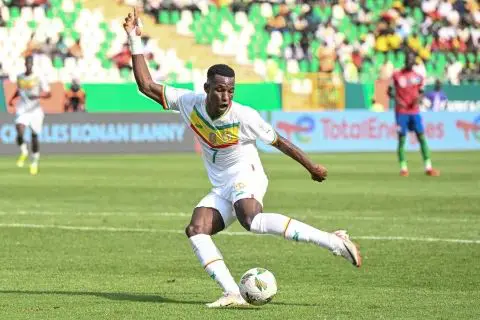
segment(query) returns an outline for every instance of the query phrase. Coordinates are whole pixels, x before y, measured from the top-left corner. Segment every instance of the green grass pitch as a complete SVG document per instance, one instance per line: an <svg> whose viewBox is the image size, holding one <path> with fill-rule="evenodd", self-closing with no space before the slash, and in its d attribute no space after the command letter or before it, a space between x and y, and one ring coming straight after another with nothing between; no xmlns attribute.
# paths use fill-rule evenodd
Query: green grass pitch
<svg viewBox="0 0 480 320"><path fill-rule="evenodd" d="M419 153L409 153L411 175L407 178L399 177L395 154L337 154L315 155L314 159L329 167L329 180L321 184L313 183L301 167L288 158L277 155L261 155L271 183L265 201L265 211L283 213L326 230L346 229L360 243L365 266L358 270L342 259L312 245L290 242L273 236L253 236L245 233L237 223L227 230L231 233L214 237L235 278L251 267L264 267L275 273L280 291L271 304L258 308L219 310L209 310L203 304L216 300L222 292L199 265L183 232L193 207L210 190L201 159L196 155L78 156L42 155L39 176L29 177L28 170L15 168L15 158L0 157L0 319L375 319L480 319L480 152L433 153L434 164L443 172L439 179L423 175Z"/></svg>

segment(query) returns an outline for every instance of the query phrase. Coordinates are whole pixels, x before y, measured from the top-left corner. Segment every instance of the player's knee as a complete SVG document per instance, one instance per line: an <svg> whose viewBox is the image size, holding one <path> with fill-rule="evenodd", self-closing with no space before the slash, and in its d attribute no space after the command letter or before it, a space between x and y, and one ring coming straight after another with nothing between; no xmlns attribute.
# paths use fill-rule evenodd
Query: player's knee
<svg viewBox="0 0 480 320"><path fill-rule="evenodd" d="M18 134L16 138L17 144L19 145L23 144L24 141L23 136L23 135Z"/></svg>
<svg viewBox="0 0 480 320"><path fill-rule="evenodd" d="M32 136L31 134L32 138L32 140L37 140L38 138L38 134L32 132Z"/></svg>
<svg viewBox="0 0 480 320"><path fill-rule="evenodd" d="M252 222L253 221L253 217L247 216L245 216L241 218L243 219L239 219L239 222L242 226L244 228L248 231L250 231Z"/></svg>
<svg viewBox="0 0 480 320"><path fill-rule="evenodd" d="M234 205L235 210L237 218L242 227L249 231L250 231L252 222L254 218L258 213L262 212L262 207L259 202L253 199L244 199L237 201Z"/></svg>
<svg viewBox="0 0 480 320"><path fill-rule="evenodd" d="M239 222L242 226L242 227L248 231L252 230L251 229L251 225L253 220L258 213L256 212L251 212L253 213L245 214L244 214L240 217L237 216Z"/></svg>
<svg viewBox="0 0 480 320"><path fill-rule="evenodd" d="M185 232L188 238L200 234L211 234L211 230L205 226L204 225L196 224L190 224L186 227Z"/></svg>

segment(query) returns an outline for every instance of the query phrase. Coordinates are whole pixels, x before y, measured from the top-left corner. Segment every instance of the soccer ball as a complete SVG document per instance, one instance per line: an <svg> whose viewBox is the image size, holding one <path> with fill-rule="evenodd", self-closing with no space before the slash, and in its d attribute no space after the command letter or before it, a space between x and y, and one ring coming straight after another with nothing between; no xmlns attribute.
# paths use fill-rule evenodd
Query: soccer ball
<svg viewBox="0 0 480 320"><path fill-rule="evenodd" d="M245 301L246 301L250 304L258 306L266 304L270 302L277 293L277 287L276 280L273 274L269 271L263 268L253 268L245 272L245 273L241 278L239 285L240 292Z"/></svg>

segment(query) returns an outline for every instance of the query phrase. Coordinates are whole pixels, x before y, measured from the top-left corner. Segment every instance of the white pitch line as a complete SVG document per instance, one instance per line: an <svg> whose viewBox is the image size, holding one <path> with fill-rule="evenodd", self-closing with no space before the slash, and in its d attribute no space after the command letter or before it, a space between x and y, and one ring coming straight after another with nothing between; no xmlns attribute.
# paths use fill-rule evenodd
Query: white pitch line
<svg viewBox="0 0 480 320"><path fill-rule="evenodd" d="M352 239L377 240L400 241L426 242L444 242L464 244L480 244L480 240L468 239L458 239L438 238L434 238L430 237L424 238L414 237L392 236L387 237L383 236L353 236Z"/></svg>
<svg viewBox="0 0 480 320"><path fill-rule="evenodd" d="M143 215L157 216L174 217L191 217L192 213L176 212L124 212L88 211L77 211L79 212L71 211L67 212L53 211L38 211L34 210L30 211L24 210L19 210L15 211L0 211L0 215L7 216L23 215L54 216L61 216L70 215L83 216L81 215L90 216L117 216L140 217Z"/></svg>
<svg viewBox="0 0 480 320"><path fill-rule="evenodd" d="M0 228L25 228L48 229L73 230L74 231L96 231L119 232L153 233L164 233L183 234L184 230L162 229L130 228L104 227L78 226L58 225L26 224L12 223L10 224L0 224ZM356 236L352 239L387 241L400 241L423 242L442 242L462 244L480 244L480 240L470 239L459 239L439 238L425 237L427 238L396 236ZM220 235L237 236L263 236L254 233L243 231L238 232L224 231L218 234Z"/></svg>
<svg viewBox="0 0 480 320"><path fill-rule="evenodd" d="M298 215L292 214L291 216L297 219L339 220L366 221L404 221L438 223L450 223L454 222L465 223L480 223L480 219L470 218L455 218L433 217L392 217L370 216L365 216L327 215L322 215L311 212L311 215ZM114 211L110 212L104 211L92 211L66 212L54 211L18 210L16 211L0 211L0 215L6 216L11 215L28 215L51 216L73 215L80 216L116 216L139 217L143 216L176 217L191 217L191 213L185 212L122 212Z"/></svg>

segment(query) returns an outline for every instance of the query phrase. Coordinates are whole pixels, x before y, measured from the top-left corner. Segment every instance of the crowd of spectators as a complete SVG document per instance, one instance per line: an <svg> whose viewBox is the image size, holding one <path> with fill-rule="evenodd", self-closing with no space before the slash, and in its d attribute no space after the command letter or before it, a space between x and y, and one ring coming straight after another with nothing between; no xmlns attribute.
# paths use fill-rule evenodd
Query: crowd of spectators
<svg viewBox="0 0 480 320"><path fill-rule="evenodd" d="M241 11L248 13L254 3L268 3L276 8L273 15L267 18L264 29L270 34L281 33L284 40L289 36L294 35L291 42L282 49L280 59L303 61L318 60L318 72L338 72L348 82L363 82L362 74L371 76L373 70L378 71L379 78L389 78L403 56L412 51L418 55L418 67L425 75L431 72L428 67L442 65L444 80L454 84L459 84L465 81L480 81L480 6L477 0L369 0L300 1L282 0L275 1L227 0L116 0L129 5L143 5L144 11L158 19L161 11L178 11L182 10L203 11L208 10L209 5L227 6L235 13ZM74 43L67 43L61 33L54 39L49 38L39 44L33 34L24 51L24 56L34 54L43 54L55 61L63 61L67 58L82 59L82 40L77 38ZM48 10L50 4L48 0L3 0L4 5L11 7L34 6L41 6ZM128 48L124 46L117 54L108 57L121 70L130 68ZM6 24L0 15L0 28Z"/></svg>
<svg viewBox="0 0 480 320"><path fill-rule="evenodd" d="M229 6L233 12L244 11L248 13L253 3L268 3L279 8L275 14L268 18L265 28L269 33L278 32L285 34L300 34L282 53L282 58L310 61L315 58L319 60L319 71L326 72L340 71L345 80L355 82L361 81L361 73L371 73L371 65L383 65L384 77L399 65L388 59L398 54L400 58L411 51L417 53L419 66L425 69L425 64L430 62L436 65L439 55L441 64L445 56L445 80L457 84L463 81L480 80L480 62L477 54L480 50L480 6L477 0L385 0L283 1L220 0L212 1L164 0L129 0L142 2L146 11L157 17L162 10L202 10L208 2L221 6ZM329 12L325 15L319 15L318 12ZM312 43L320 43L313 49ZM301 4L301 10L294 10Z"/></svg>

